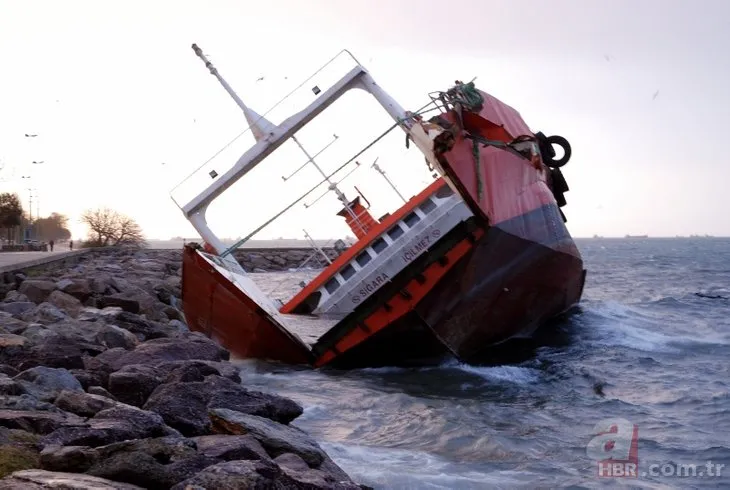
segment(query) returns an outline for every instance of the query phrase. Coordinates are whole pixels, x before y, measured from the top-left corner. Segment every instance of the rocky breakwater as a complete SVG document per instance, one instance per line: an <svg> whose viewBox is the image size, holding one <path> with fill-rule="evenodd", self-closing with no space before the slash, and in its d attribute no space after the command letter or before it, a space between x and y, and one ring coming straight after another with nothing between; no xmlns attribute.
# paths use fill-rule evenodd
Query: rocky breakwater
<svg viewBox="0 0 730 490"><path fill-rule="evenodd" d="M244 249L236 249L233 254L236 259L247 272L259 272L286 271L302 267L306 268L308 267L316 269L326 267L327 263L322 254L311 249L300 248L294 249ZM331 248L326 248L322 250L332 262L339 254L335 249Z"/></svg>
<svg viewBox="0 0 730 490"><path fill-rule="evenodd" d="M235 366L227 362L230 353L201 334L189 332L175 303L180 293L180 253L171 251L140 251L114 250L85 257L70 270L46 270L29 277L17 273L0 306L0 489L64 488L239 489L258 488L359 489L309 435L290 424L302 413L302 407L290 399L247 389Z"/></svg>

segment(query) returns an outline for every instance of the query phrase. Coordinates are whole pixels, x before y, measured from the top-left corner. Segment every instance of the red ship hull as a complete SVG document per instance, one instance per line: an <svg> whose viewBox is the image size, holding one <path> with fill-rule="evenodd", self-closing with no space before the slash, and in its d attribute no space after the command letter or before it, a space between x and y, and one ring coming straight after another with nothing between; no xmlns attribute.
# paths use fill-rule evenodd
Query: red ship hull
<svg viewBox="0 0 730 490"><path fill-rule="evenodd" d="M528 336L539 326L578 303L582 293L585 277L582 260L575 256L508 233L494 226L488 230L472 249L424 299L416 309L423 321L431 327L438 338L460 359L466 362L481 362L480 352L495 344L517 336Z"/></svg>
<svg viewBox="0 0 730 490"><path fill-rule="evenodd" d="M190 329L203 333L225 347L237 358L254 358L275 360L290 364L311 364L312 358L309 348L280 325L257 304L201 256L193 246L187 245L183 251L182 300L185 317Z"/></svg>

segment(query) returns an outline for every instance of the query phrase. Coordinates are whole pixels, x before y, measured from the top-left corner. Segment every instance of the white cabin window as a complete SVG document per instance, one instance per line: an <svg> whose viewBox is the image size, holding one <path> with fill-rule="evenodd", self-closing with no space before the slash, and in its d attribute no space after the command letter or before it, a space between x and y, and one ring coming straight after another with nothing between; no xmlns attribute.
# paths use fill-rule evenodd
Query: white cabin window
<svg viewBox="0 0 730 490"><path fill-rule="evenodd" d="M361 267L363 267L368 263L371 261L372 257L367 249L364 250L364 251L357 256L356 261Z"/></svg>
<svg viewBox="0 0 730 490"><path fill-rule="evenodd" d="M372 243L371 248L376 252L374 253L378 254L384 250L388 245L384 238L380 237Z"/></svg>
<svg viewBox="0 0 730 490"><path fill-rule="evenodd" d="M424 201L419 207L419 208L424 214L424 215L429 213L437 207L437 205L429 198Z"/></svg>
<svg viewBox="0 0 730 490"><path fill-rule="evenodd" d="M354 272L356 272L354 268L351 264L347 264L340 272L340 274L345 281L346 281L356 273Z"/></svg>
<svg viewBox="0 0 730 490"><path fill-rule="evenodd" d="M393 240L395 240L399 237L405 233L402 227L398 224L395 225L395 226L390 229L387 233L389 237Z"/></svg>
<svg viewBox="0 0 730 490"><path fill-rule="evenodd" d="M421 218L414 212L411 212L404 218L403 222L410 228L411 228L416 225L415 224L419 222Z"/></svg>
<svg viewBox="0 0 730 490"><path fill-rule="evenodd" d="M435 196L440 199L445 199L453 195L454 193L450 186L447 184L440 188L435 192Z"/></svg>
<svg viewBox="0 0 730 490"><path fill-rule="evenodd" d="M332 294L339 288L340 284L337 278L336 277L332 277L326 284L325 282L325 290L330 294Z"/></svg>

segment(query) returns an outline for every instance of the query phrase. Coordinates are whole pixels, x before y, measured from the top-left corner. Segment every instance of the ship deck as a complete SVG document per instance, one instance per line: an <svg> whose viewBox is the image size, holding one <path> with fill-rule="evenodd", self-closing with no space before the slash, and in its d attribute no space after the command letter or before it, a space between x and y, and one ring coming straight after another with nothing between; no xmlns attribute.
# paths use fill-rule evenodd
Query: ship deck
<svg viewBox="0 0 730 490"><path fill-rule="evenodd" d="M282 314L286 322L284 326L292 333L296 334L304 343L311 347L318 341L318 339L338 323L339 319L322 318L308 315L286 314Z"/></svg>
<svg viewBox="0 0 730 490"><path fill-rule="evenodd" d="M302 288L298 285L302 281L309 282L321 272L321 270L301 270L295 271L252 273L247 274L268 297L285 303ZM308 315L288 314L280 314L286 321L285 328L296 335L306 344L311 347L323 335L340 321L336 318L325 318Z"/></svg>

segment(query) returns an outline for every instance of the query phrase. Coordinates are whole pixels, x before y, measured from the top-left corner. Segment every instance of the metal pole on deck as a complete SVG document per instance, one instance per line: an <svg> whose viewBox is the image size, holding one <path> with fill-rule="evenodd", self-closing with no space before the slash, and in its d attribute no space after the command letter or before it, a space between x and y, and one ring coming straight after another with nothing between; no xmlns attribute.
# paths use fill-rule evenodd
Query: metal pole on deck
<svg viewBox="0 0 730 490"><path fill-rule="evenodd" d="M332 262L323 249L318 246L312 237L308 233L305 228L303 230L306 238L309 240L316 252L318 252L324 257L328 264L331 264Z"/></svg>
<svg viewBox="0 0 730 490"><path fill-rule="evenodd" d="M382 175L386 181L393 189L403 201L404 203L408 203L404 196L400 193L396 187L392 182L387 176L384 170L383 171L379 165L377 165L377 158L376 161L372 165L372 167Z"/></svg>

